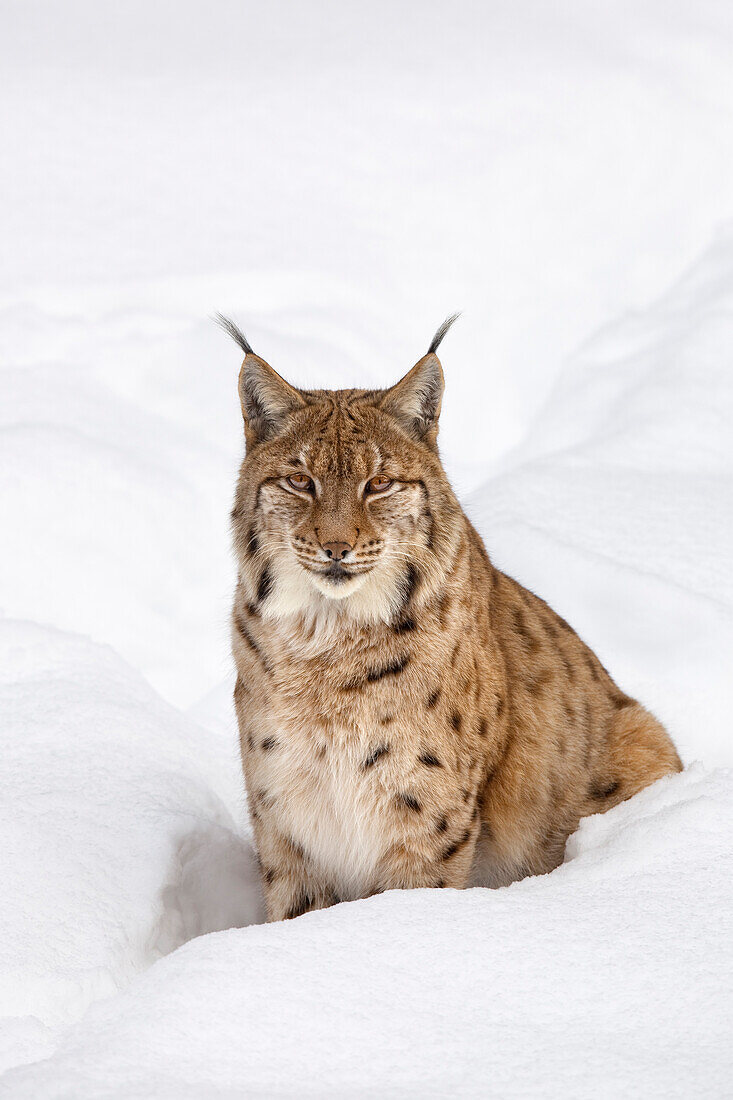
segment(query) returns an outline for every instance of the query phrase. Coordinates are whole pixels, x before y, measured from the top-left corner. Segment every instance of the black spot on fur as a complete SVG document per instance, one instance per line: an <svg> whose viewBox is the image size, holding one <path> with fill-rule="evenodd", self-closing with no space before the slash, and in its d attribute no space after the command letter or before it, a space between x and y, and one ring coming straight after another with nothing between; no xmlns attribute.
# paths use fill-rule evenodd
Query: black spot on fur
<svg viewBox="0 0 733 1100"><path fill-rule="evenodd" d="M402 584L402 604L403 610L407 607L411 600L419 583L420 577L417 567L412 563L408 565Z"/></svg>
<svg viewBox="0 0 733 1100"><path fill-rule="evenodd" d="M521 637L525 637L527 633L526 621L522 609L517 606L512 608L512 615L515 632L519 634Z"/></svg>
<svg viewBox="0 0 733 1100"><path fill-rule="evenodd" d="M554 640L559 637L559 632L554 622L547 616L543 621L544 628L549 637L550 637Z"/></svg>
<svg viewBox="0 0 733 1100"><path fill-rule="evenodd" d="M293 905L286 915L286 919L293 919L303 914L312 908L313 904L313 900L309 894L303 893Z"/></svg>
<svg viewBox="0 0 733 1100"><path fill-rule="evenodd" d="M419 761L427 767L435 767L442 768L443 764L439 759L429 752L425 752L418 757Z"/></svg>
<svg viewBox="0 0 733 1100"><path fill-rule="evenodd" d="M393 629L395 633L400 634L415 630L417 625L414 619L410 618L405 618L397 622Z"/></svg>
<svg viewBox="0 0 733 1100"><path fill-rule="evenodd" d="M291 837L286 837L285 841L292 853L304 860L306 855L303 845L296 841Z"/></svg>
<svg viewBox="0 0 733 1100"><path fill-rule="evenodd" d="M400 674L410 661L410 654L404 654L391 662L387 665L377 669L373 669L368 672L366 678L368 682L375 682L388 676L394 676Z"/></svg>
<svg viewBox="0 0 733 1100"><path fill-rule="evenodd" d="M259 550L259 541L254 528L250 528L245 548L246 553L250 556L255 555Z"/></svg>
<svg viewBox="0 0 733 1100"><path fill-rule="evenodd" d="M376 762L390 752L389 745L381 745L374 749L365 760L362 765L363 770L366 770L373 766Z"/></svg>
<svg viewBox="0 0 733 1100"><path fill-rule="evenodd" d="M380 719L380 725L386 725L391 724L394 720L394 714L384 714Z"/></svg>
<svg viewBox="0 0 733 1100"><path fill-rule="evenodd" d="M603 800L612 796L620 789L620 781L614 781L606 784L597 783L592 785L589 792L591 797L596 800Z"/></svg>
<svg viewBox="0 0 733 1100"><path fill-rule="evenodd" d="M481 738L485 738L487 735L487 722L485 717L481 717L479 721L478 729L478 733Z"/></svg>
<svg viewBox="0 0 733 1100"><path fill-rule="evenodd" d="M500 695L496 700L496 712L497 718L501 716L504 710L505 705L505 701L504 697Z"/></svg>
<svg viewBox="0 0 733 1100"><path fill-rule="evenodd" d="M441 816L438 820L436 824L436 831L439 833L443 833L447 830L448 824L446 816Z"/></svg>
<svg viewBox="0 0 733 1100"><path fill-rule="evenodd" d="M520 637L525 649L528 653L535 653L540 647L540 643L528 628L523 610L517 606L513 608L512 613L515 631Z"/></svg>
<svg viewBox="0 0 733 1100"><path fill-rule="evenodd" d="M271 573L268 567L264 567L258 585L257 602L260 606L268 597L271 593L273 588L273 581Z"/></svg>
<svg viewBox="0 0 733 1100"><path fill-rule="evenodd" d="M252 652L257 656L266 672L271 673L271 665L258 644L255 641L250 632L244 619L237 609L234 614L234 620L235 626L240 636L246 643Z"/></svg>
<svg viewBox="0 0 733 1100"><path fill-rule="evenodd" d="M460 731L462 723L462 717L459 712L453 712L451 716L451 723L455 731L458 732Z"/></svg>
<svg viewBox="0 0 733 1100"><path fill-rule="evenodd" d="M436 705L440 697L441 693L441 689L437 689L432 692L428 698L426 705L428 709L433 709Z"/></svg>
<svg viewBox="0 0 733 1100"><path fill-rule="evenodd" d="M583 655L583 658L593 680L597 682L600 680L600 674L595 661L589 652L585 651Z"/></svg>
<svg viewBox="0 0 733 1100"><path fill-rule="evenodd" d="M461 838L448 846L442 853L442 859L446 861L452 858L457 852L463 848L470 838L471 833L471 829L466 829Z"/></svg>
<svg viewBox="0 0 733 1100"><path fill-rule="evenodd" d="M277 741L273 736L269 736L261 741L261 748L266 752L270 751L277 746Z"/></svg>
<svg viewBox="0 0 733 1100"><path fill-rule="evenodd" d="M263 876L268 884L272 884L275 880L277 876L277 872L272 868L268 868L268 869L264 871Z"/></svg>
<svg viewBox="0 0 733 1100"><path fill-rule="evenodd" d="M613 695L612 698L612 703L615 709L622 709L636 705L635 704L635 700L620 693Z"/></svg>
<svg viewBox="0 0 733 1100"><path fill-rule="evenodd" d="M397 797L398 802L408 809L416 813L420 813L422 810L421 804L415 796L406 792L402 792Z"/></svg>
<svg viewBox="0 0 733 1100"><path fill-rule="evenodd" d="M250 635L246 624L239 610L235 610L233 615L235 627L242 637L255 649L255 645ZM235 686L235 692L242 689L239 688L240 681L238 680Z"/></svg>

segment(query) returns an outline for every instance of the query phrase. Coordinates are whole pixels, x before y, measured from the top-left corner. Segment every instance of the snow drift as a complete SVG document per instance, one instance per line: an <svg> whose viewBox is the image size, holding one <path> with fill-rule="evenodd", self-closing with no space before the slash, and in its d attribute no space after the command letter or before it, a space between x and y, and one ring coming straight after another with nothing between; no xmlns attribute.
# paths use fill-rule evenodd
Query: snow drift
<svg viewBox="0 0 733 1100"><path fill-rule="evenodd" d="M222 932L194 940L134 981L124 994L93 1009L49 1061L9 1073L0 1094L17 1097L165 1097L295 1095L521 1096L654 1095L724 1095L729 1079L728 1020L710 1007L721 1003L731 939L719 916L730 902L731 834L719 827L731 797L731 779L695 770L669 780L601 818L587 819L573 840L570 861L545 879L531 879L503 890L395 892L310 915L291 923Z"/></svg>
<svg viewBox="0 0 733 1100"><path fill-rule="evenodd" d="M46 1049L56 1031L82 1015L92 1000L114 994L139 971L193 936L262 918L252 848L236 835L235 824L211 787L216 751L202 731L170 708L109 649L29 623L0 622L0 708L2 712L3 799L0 808L4 905L0 915L0 1007L9 1024L8 1038L21 1058Z"/></svg>

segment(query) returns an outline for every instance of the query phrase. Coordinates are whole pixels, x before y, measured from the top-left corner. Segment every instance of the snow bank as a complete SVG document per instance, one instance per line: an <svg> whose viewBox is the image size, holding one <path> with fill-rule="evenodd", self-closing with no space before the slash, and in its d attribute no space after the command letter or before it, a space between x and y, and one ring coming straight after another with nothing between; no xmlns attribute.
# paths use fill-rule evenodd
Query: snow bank
<svg viewBox="0 0 733 1100"><path fill-rule="evenodd" d="M662 782L605 816L585 820L572 844L568 862L550 875L497 890L395 892L305 916L294 922L223 932L194 940L157 964L114 1000L95 1006L50 1060L6 1074L0 1097L180 1098L210 1096L533 1096L583 1097L725 1095L733 1069L725 1005L731 952L730 908L733 878L730 775L695 770Z"/></svg>
<svg viewBox="0 0 733 1100"><path fill-rule="evenodd" d="M3 905L0 909L0 1014L10 1020L3 1029L6 1065L44 1052L56 1031L81 1016L93 999L113 995L136 973L195 935L260 919L259 894L251 849L236 833L231 817L212 789L218 757L216 741L161 701L149 686L110 650L30 623L0 622L0 698L3 781L0 821Z"/></svg>

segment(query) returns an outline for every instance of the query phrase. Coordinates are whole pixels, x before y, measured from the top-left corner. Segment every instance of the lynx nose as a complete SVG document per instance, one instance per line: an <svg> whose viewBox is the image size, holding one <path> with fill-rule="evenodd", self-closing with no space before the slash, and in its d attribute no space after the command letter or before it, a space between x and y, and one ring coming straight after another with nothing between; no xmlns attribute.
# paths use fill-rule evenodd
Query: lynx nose
<svg viewBox="0 0 733 1100"><path fill-rule="evenodd" d="M348 552L354 548L348 542L329 542L321 545L328 558L337 561L342 560Z"/></svg>

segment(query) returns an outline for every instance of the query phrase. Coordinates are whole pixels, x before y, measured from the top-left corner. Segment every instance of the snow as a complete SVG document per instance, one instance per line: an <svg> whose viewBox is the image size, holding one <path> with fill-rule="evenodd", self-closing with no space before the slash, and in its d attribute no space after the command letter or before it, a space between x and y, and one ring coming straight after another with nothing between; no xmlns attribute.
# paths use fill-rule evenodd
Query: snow
<svg viewBox="0 0 733 1100"><path fill-rule="evenodd" d="M140 971L193 936L263 918L252 847L239 837L233 819L215 792L217 767L237 764L202 748L202 731L167 704L110 649L39 625L8 620L0 623L0 693L3 722L4 797L0 808L3 842L3 887L6 904L0 912L0 1003L23 1055L81 1016L93 1000L112 995Z"/></svg>
<svg viewBox="0 0 733 1100"><path fill-rule="evenodd" d="M5 6L0 52L4 76L0 403L0 701L4 796L0 804L0 1097L465 1096L727 1096L730 1086L733 735L733 408L732 9L719 3L509 4L401 5L128 3L111 7L76 0ZM236 395L237 353L207 319L216 308L233 313L271 364L300 385L388 384L413 365L443 316L465 309L442 348L448 384L440 435L445 462L496 563L542 594L577 628L620 682L666 722L689 768L604 815L583 821L557 871L498 890L396 892L265 926L236 752L227 620L233 578L227 519L242 442Z"/></svg>
<svg viewBox="0 0 733 1100"><path fill-rule="evenodd" d="M731 831L719 828L731 798L731 778L696 767L647 791L603 817L587 818L574 838L566 864L545 879L530 879L503 890L395 892L308 915L288 925L263 925L200 936L155 964L117 997L95 1005L49 1060L7 1073L1 1096L175 1097L292 1095L485 1096L557 1095L726 1095L730 1077L729 1017L712 1007L721 1003L730 956L730 926L720 919L730 901Z"/></svg>

